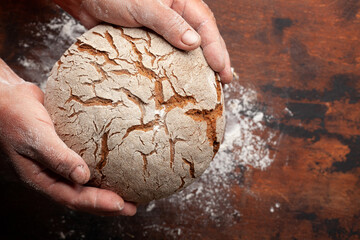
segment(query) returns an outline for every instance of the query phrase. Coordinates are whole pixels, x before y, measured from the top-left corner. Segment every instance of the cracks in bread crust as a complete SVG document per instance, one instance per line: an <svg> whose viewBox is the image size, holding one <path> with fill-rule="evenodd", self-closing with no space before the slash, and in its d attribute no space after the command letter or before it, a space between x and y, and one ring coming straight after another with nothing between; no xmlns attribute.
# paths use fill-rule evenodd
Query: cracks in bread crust
<svg viewBox="0 0 360 240"><path fill-rule="evenodd" d="M218 150L224 129L224 115L222 89L219 78L208 66L200 50L186 53L173 48L158 36L140 29L131 29L101 25L86 33L68 50L55 66L49 79L45 104L55 123L56 129L62 139L85 159L92 170L92 184L113 190L121 195L126 201L145 202L169 195L182 189L191 183L206 169Z"/></svg>

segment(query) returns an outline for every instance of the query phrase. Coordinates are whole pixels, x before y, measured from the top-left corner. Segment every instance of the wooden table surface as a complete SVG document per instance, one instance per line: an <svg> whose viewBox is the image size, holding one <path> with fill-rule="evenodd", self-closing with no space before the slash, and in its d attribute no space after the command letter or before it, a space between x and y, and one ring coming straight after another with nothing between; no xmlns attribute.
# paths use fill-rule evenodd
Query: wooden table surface
<svg viewBox="0 0 360 240"><path fill-rule="evenodd" d="M229 86L225 88L228 116L227 132L224 145L210 168L199 181L175 196L139 207L136 217L98 217L68 210L51 202L42 196L16 183L2 180L0 239L360 239L360 10L360 0L226 0L205 0L214 12L221 32L228 46L233 66L239 77ZM74 37L84 29L54 5L44 0L2 0L0 6L0 56L24 79L37 83L43 82L52 66L61 55L74 41Z"/></svg>

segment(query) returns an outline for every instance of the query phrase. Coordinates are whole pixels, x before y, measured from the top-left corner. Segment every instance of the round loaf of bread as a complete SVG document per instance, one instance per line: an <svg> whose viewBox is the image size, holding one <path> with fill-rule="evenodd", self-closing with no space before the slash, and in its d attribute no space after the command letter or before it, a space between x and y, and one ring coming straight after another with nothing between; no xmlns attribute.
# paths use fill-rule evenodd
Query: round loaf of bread
<svg viewBox="0 0 360 240"><path fill-rule="evenodd" d="M225 122L222 89L218 76L208 65L200 48L189 52L184 52L173 47L162 38L154 33L138 28L122 28L109 25L100 25L85 33L69 48L55 65L52 70L47 83L45 98L45 105L54 123L57 133L63 141L86 161L91 171L91 185L115 191L127 201L138 202L146 202L170 195L186 187L204 172L217 152L224 133Z"/></svg>

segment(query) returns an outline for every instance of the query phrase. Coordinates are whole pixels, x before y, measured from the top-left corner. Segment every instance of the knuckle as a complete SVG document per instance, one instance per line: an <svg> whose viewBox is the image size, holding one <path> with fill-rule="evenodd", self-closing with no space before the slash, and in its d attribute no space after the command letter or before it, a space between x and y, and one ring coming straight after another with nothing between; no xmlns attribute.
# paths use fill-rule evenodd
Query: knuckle
<svg viewBox="0 0 360 240"><path fill-rule="evenodd" d="M51 147L46 148L43 150L43 154L46 158L49 163L53 163L53 168L57 170L61 170L70 168L72 164L70 159L69 152L67 151L60 151L65 149L59 147L59 143L52 143Z"/></svg>
<svg viewBox="0 0 360 240"><path fill-rule="evenodd" d="M175 36L177 36L181 33L187 29L187 24L185 20L179 15L175 15L170 19L168 19L167 27L165 27L159 26L163 29L159 29L159 32L162 32L162 35L166 38L168 39L170 36L174 35L174 31L176 34Z"/></svg>
<svg viewBox="0 0 360 240"><path fill-rule="evenodd" d="M207 42L204 41L202 45L202 47L205 48L203 49L208 48L216 44L216 40L211 40L213 41L205 41Z"/></svg>
<svg viewBox="0 0 360 240"><path fill-rule="evenodd" d="M31 138L25 139L20 137L16 137L12 139L12 146L15 151L22 156L33 160L37 159L39 155L38 152L39 152L36 147L31 144Z"/></svg>
<svg viewBox="0 0 360 240"><path fill-rule="evenodd" d="M26 129L22 131L24 132L18 132L18 137L17 135L14 139L13 146L19 154L31 159L36 160L34 159L39 159L41 155L40 153L39 146L39 136L35 135L31 129Z"/></svg>
<svg viewBox="0 0 360 240"><path fill-rule="evenodd" d="M59 161L55 164L54 169L55 171L61 174L65 172L67 169L67 168L66 164L62 161Z"/></svg>
<svg viewBox="0 0 360 240"><path fill-rule="evenodd" d="M102 197L96 192L96 194L91 194L91 192L86 190L87 189L80 189L80 187L78 187L76 196L68 200L67 201L67 206L73 209L78 210L85 210L96 209L97 207L97 201L98 197Z"/></svg>
<svg viewBox="0 0 360 240"><path fill-rule="evenodd" d="M201 3L206 11L207 15L210 16L214 16L214 15L211 9L210 8L204 1L200 0Z"/></svg>
<svg viewBox="0 0 360 240"><path fill-rule="evenodd" d="M22 82L24 83L20 84L17 85L18 91L22 92L27 95L33 95L38 96L38 95L42 96L43 94L43 93L39 87L32 83L28 82Z"/></svg>
<svg viewBox="0 0 360 240"><path fill-rule="evenodd" d="M53 160L55 162L54 165L54 171L61 175L65 177L69 177L71 173L75 168L76 166L76 164L69 161L68 162L68 157L65 155L69 155L66 153L64 154L62 154L62 156Z"/></svg>
<svg viewBox="0 0 360 240"><path fill-rule="evenodd" d="M216 25L216 20L213 14L211 15L210 15L206 17L201 21L196 30L199 31L200 31L205 28L205 29L208 28L217 28Z"/></svg>
<svg viewBox="0 0 360 240"><path fill-rule="evenodd" d="M80 210L82 209L81 204L81 200L79 200L79 197L76 197L76 198L68 200L69 199L64 200L66 199L62 200L64 201L64 205L65 205L71 209L74 210Z"/></svg>
<svg viewBox="0 0 360 240"><path fill-rule="evenodd" d="M211 12L211 10L209 6L208 7L208 3L207 5L203 0L196 0L199 2L203 5L203 7L207 9L207 10Z"/></svg>
<svg viewBox="0 0 360 240"><path fill-rule="evenodd" d="M63 197L61 200L61 203L71 209L75 210L79 210L83 209L84 205L85 202L86 204L86 198L85 200L82 193L81 195L81 187L77 186L74 186L76 193L76 194L71 197L66 197L68 198Z"/></svg>
<svg viewBox="0 0 360 240"><path fill-rule="evenodd" d="M64 205L72 210L77 210L75 211L82 210L83 208L81 202L82 204L82 202L79 196L72 198L69 199L67 198L58 199L60 200L58 202L63 205Z"/></svg>
<svg viewBox="0 0 360 240"><path fill-rule="evenodd" d="M131 1L126 1L127 5L127 10L130 16L132 16L136 21L141 22L144 20L144 14L142 14L143 9L144 1L138 0L129 0Z"/></svg>
<svg viewBox="0 0 360 240"><path fill-rule="evenodd" d="M40 185L44 176L45 173L40 169L36 171L34 171L32 172L32 176L30 181L31 181L35 184Z"/></svg>

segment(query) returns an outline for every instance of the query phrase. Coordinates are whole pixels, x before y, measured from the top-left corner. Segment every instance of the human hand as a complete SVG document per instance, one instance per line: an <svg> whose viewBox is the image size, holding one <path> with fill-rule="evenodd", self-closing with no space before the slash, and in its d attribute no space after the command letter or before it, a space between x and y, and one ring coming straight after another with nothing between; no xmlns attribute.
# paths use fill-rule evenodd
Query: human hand
<svg viewBox="0 0 360 240"><path fill-rule="evenodd" d="M111 191L82 185L89 180L90 174L88 167L82 158L77 154L66 146L57 135L51 120L46 110L43 105L43 92L36 86L21 79L0 59L0 151L6 155L18 176L27 184L45 194L57 202L67 206L72 209L80 210L100 215L133 215L137 212L135 205L123 201L121 197Z"/></svg>
<svg viewBox="0 0 360 240"><path fill-rule="evenodd" d="M137 27L144 26L153 30L162 36L175 47L185 50L193 50L201 45L206 59L211 68L219 74L223 83L229 83L232 79L232 75L229 55L225 43L218 30L214 16L212 12L206 4L201 0L53 0L55 2L72 15L88 28L95 26L102 21L126 27Z"/></svg>

